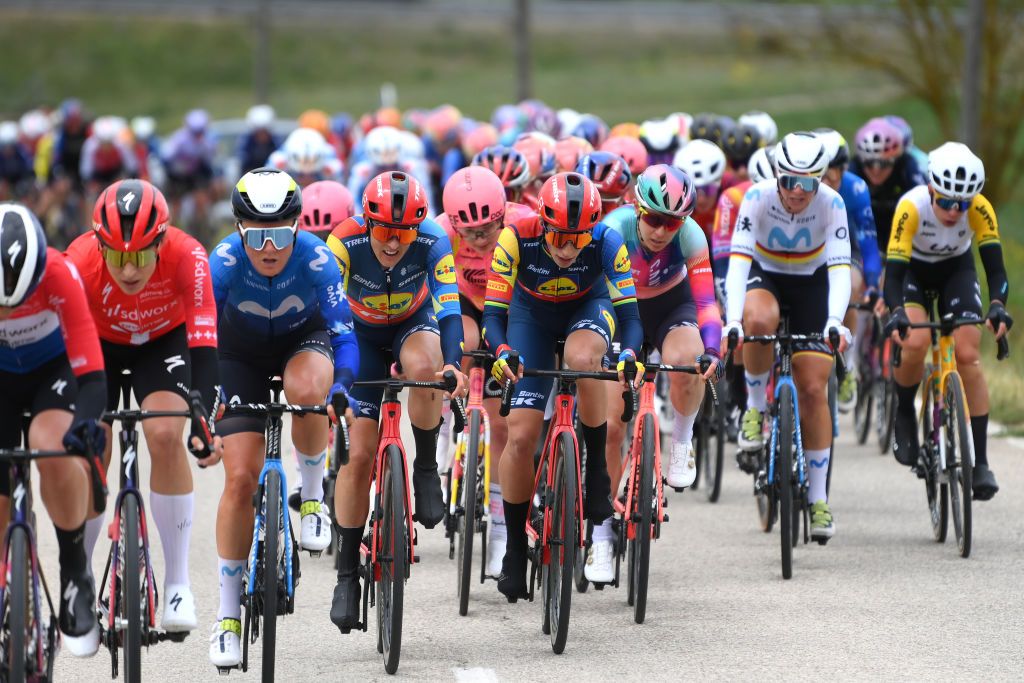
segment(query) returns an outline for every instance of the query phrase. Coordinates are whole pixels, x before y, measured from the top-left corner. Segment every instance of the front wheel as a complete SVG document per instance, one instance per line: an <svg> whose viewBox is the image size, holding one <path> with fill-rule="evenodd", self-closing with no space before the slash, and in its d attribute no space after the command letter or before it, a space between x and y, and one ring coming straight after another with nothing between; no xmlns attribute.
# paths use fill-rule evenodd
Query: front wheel
<svg viewBox="0 0 1024 683"><path fill-rule="evenodd" d="M30 562L28 533L24 527L16 526L11 530L8 548L7 562L9 577L2 607L3 628L2 635L2 651L4 680L11 681L27 680L31 672L26 668L27 654L26 646L28 625L32 620L29 616L29 611L35 607L29 592L29 568Z"/></svg>
<svg viewBox="0 0 1024 683"><path fill-rule="evenodd" d="M775 462L777 487L780 505L779 514L780 524L782 573L784 579L790 579L792 575L792 560L794 533L792 521L794 511L793 480L793 447L795 432L792 386L785 384L780 387L778 402L779 416L777 447L777 457Z"/></svg>
<svg viewBox="0 0 1024 683"><path fill-rule="evenodd" d="M958 374L952 374L947 377L945 401L946 415L945 433L946 447L945 461L949 484L950 504L960 557L966 558L970 556L972 537L972 513L973 439L969 424L961 378Z"/></svg>
<svg viewBox="0 0 1024 683"><path fill-rule="evenodd" d="M264 489L265 512L264 519L264 538L262 558L258 561L262 566L262 636L263 643L262 666L262 681L272 682L274 678L276 655L276 618L278 614L279 591L278 582L284 578L279 575L283 523L281 507L283 489L279 473L271 468L266 474Z"/></svg>
<svg viewBox="0 0 1024 683"><path fill-rule="evenodd" d="M579 544L579 523L576 504L579 496L579 484L577 478L576 451L570 436L563 432L557 441L557 461L551 514L550 559L544 570L547 621L551 624L550 633L552 650L556 655L563 652L567 641L573 584L574 565Z"/></svg>
<svg viewBox="0 0 1024 683"><path fill-rule="evenodd" d="M726 424L726 414L727 399L724 394L719 396L719 403L715 405L709 393L705 398L705 404L710 412L709 419L711 437L707 456L704 460L704 476L706 484L706 492L709 502L716 503L720 497L725 448L727 443ZM724 381L720 386L725 387Z"/></svg>
<svg viewBox="0 0 1024 683"><path fill-rule="evenodd" d="M460 485L461 508L456 529L458 537L458 568L457 572L459 603L459 615L466 616L468 611L473 555L474 534L477 522L477 479L480 456L480 443L481 415L480 410L473 409L471 413L467 444L464 456L463 476Z"/></svg>
<svg viewBox="0 0 1024 683"><path fill-rule="evenodd" d="M655 448L654 439L654 415L646 414L642 422L642 452L640 460L641 473L639 490L634 498L636 505L634 509L629 511L630 518L635 520L634 537L629 543L629 583L631 596L633 597L634 619L637 624L642 624L645 620L650 561L650 552L655 488L654 477Z"/></svg>
<svg viewBox="0 0 1024 683"><path fill-rule="evenodd" d="M119 543L122 555L119 569L121 590L118 598L120 605L120 612L125 624L125 629L121 637L124 660L124 676L126 681L137 681L141 679L142 612L141 571L145 570L141 560L139 509L138 500L133 494L124 495L120 512L121 520L121 537Z"/></svg>
<svg viewBox="0 0 1024 683"><path fill-rule="evenodd" d="M922 433L922 464L931 524L934 539L941 544L946 540L948 528L948 485L941 482L941 474L939 470L939 438L937 430L933 429L935 410L935 397L931 389L930 381L922 382L923 406L922 411L923 419L921 423Z"/></svg>
<svg viewBox="0 0 1024 683"><path fill-rule="evenodd" d="M377 584L378 634L380 649L384 656L386 673L392 674L396 672L399 664L402 635L404 586L408 571L410 530L408 524L405 469L404 456L397 446L392 445L387 447L385 456L387 467L382 484L380 534L377 551L381 577Z"/></svg>

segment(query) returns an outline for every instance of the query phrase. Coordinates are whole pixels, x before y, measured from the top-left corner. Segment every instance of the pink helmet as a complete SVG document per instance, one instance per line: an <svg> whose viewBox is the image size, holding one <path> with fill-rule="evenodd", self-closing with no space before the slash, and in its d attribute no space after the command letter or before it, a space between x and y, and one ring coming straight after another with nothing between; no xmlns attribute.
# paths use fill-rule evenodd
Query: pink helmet
<svg viewBox="0 0 1024 683"><path fill-rule="evenodd" d="M448 216L451 226L456 229L475 228L502 219L505 212L506 194L502 182L494 172L484 166L469 166L455 172L449 179L444 188L442 200L444 212Z"/></svg>
<svg viewBox="0 0 1024 683"><path fill-rule="evenodd" d="M600 150L616 154L625 159L631 173L636 177L648 166L648 152L643 143L637 138L625 136L614 136L609 138L601 145Z"/></svg>
<svg viewBox="0 0 1024 683"><path fill-rule="evenodd" d="M466 157L471 158L475 156L483 150L488 147L498 144L498 133L494 126L489 123L481 123L464 135L463 140L463 150Z"/></svg>
<svg viewBox="0 0 1024 683"><path fill-rule="evenodd" d="M299 223L300 229L316 232L332 230L334 227L354 214L354 202L350 191L343 185L335 181L325 180L312 183L302 190L302 211Z"/></svg>
<svg viewBox="0 0 1024 683"><path fill-rule="evenodd" d="M856 132L855 140L856 156L863 161L882 160L894 160L903 153L903 133L889 121L882 117L877 117L871 119Z"/></svg>

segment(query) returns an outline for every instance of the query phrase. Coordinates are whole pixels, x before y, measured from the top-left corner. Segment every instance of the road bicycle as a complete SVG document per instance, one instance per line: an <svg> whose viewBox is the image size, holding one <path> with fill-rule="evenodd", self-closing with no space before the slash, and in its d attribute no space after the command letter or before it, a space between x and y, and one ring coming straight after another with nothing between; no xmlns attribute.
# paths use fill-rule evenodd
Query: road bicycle
<svg viewBox="0 0 1024 683"><path fill-rule="evenodd" d="M574 423L576 382L585 379L619 381L617 372L587 372L583 371L526 369L523 376L549 378L557 380L557 390L554 400L554 414L545 439L536 473L531 505L527 518L526 533L533 545L529 553L530 562L529 599L533 599L535 586L539 584L542 591L543 611L542 632L550 636L552 649L555 654L562 654L567 641L574 579L574 565L585 549L585 532L580 450ZM637 404L636 390L625 392L625 411L622 417L624 423L631 419ZM501 415L508 415L512 393L506 386L501 407ZM635 363L628 363L624 374L631 383L636 371ZM560 366L564 342L559 342L555 367ZM509 360L509 368L518 372L518 357Z"/></svg>
<svg viewBox="0 0 1024 683"><path fill-rule="evenodd" d="M881 319L874 313L877 295L867 301L849 305L849 309L870 314L867 319L868 328L861 334L856 352L856 363L858 382L858 391L854 411L855 436L858 444L865 444L874 429L880 454L885 455L891 452L895 416L896 398L892 369L892 342L883 335Z"/></svg>
<svg viewBox="0 0 1024 683"><path fill-rule="evenodd" d="M775 344L777 356L768 390L769 404L768 438L764 446L756 453L757 465L754 489L762 528L766 533L771 531L776 520L780 521L781 562L783 578L790 579L792 575L792 552L798 541L801 518L803 522L803 541L809 543L809 515L807 463L804 454L797 391L792 375L792 359L795 344L799 342L825 340L822 334L790 334L788 315L783 311L776 335L746 335L744 343ZM845 373L842 357L833 351L839 382ZM732 331L729 336L728 347L731 352L735 350L738 340L737 332ZM833 350L839 346L838 330L832 329L829 341ZM817 539L819 544L824 545L828 539Z"/></svg>
<svg viewBox="0 0 1024 683"><path fill-rule="evenodd" d="M248 671L248 647L262 636L262 681L273 681L275 668L277 617L294 613L294 592L300 576L299 547L293 532L287 502L288 495L285 470L281 460L283 416L328 415L327 405L296 405L279 402L283 389L283 379L276 377L270 381L269 403L254 404L227 404L224 414L266 417L265 461L261 470L253 500L255 513L251 547L245 567L241 599L244 615L243 622L241 671ZM344 396L336 397L335 408L339 425L344 425ZM335 437L335 449L343 447L347 438ZM231 668L221 668L219 673L228 673ZM310 552L314 557L321 553Z"/></svg>
<svg viewBox="0 0 1024 683"><path fill-rule="evenodd" d="M911 323L909 329L931 329L931 361L927 363L921 385L922 403L918 419L922 435L922 440L915 469L920 477L924 479L933 535L938 543L946 541L951 510L959 555L965 559L970 556L972 539L972 480L974 461L974 450L969 411L962 380L957 369L953 333L957 328L968 325L985 325L985 320L974 317L957 318L950 313L935 321L936 294L928 292L926 296L926 308L929 313L929 322ZM1006 336L998 340L997 360L1002 360L1010 354ZM897 347L894 353L894 366L900 366L901 348Z"/></svg>
<svg viewBox="0 0 1024 683"><path fill-rule="evenodd" d="M11 497L10 519L6 528L0 574L0 679L7 681L51 681L53 677L53 664L60 646L58 614L39 562L31 474L31 461L48 458L83 457L88 461L94 510L101 515L105 510L107 490L102 463L102 450L89 443L86 454L69 453L61 450L0 449L0 466L10 467ZM23 418L23 439L27 445L29 418L26 414ZM43 609L44 598L48 615Z"/></svg>
<svg viewBox="0 0 1024 683"><path fill-rule="evenodd" d="M121 422L118 438L120 453L120 488L115 499L114 516L109 529L112 543L99 586L98 599L102 642L111 654L111 677L117 679L120 665L118 651L122 649L124 678L128 682L141 680L141 649L163 641L183 642L189 632L163 632L156 628L158 594L150 552L148 526L143 497L138 487L139 476L138 457L138 424L147 419L176 417L197 419L206 422L198 392L190 394L190 409L182 411L151 411L126 408L130 405L131 387L125 372L122 376L122 399L125 410L104 412L104 420Z"/></svg>
<svg viewBox="0 0 1024 683"><path fill-rule="evenodd" d="M704 485L708 502L715 503L720 497L725 448L728 442L727 425L727 415L729 411L728 383L721 383L717 391L709 381L708 386L710 390L706 391L695 422L693 435L697 472L692 489L697 490ZM666 368L671 366L660 366Z"/></svg>
<svg viewBox="0 0 1024 683"><path fill-rule="evenodd" d="M408 465L401 434L401 418L402 410L399 394L404 388L426 388L450 393L458 386L454 373L447 371L440 382L415 381L399 379L400 369L395 365L390 379L355 382L353 386L384 388L377 448L371 475L375 490L372 501L368 535L364 537L360 550L363 558L359 572L363 580L362 619L356 628L367 631L369 607L377 607L377 650L383 655L386 673L393 674L397 671L401 652L404 599L404 586L409 577L411 564L420 561L415 552L416 538L410 493ZM465 413L460 401L451 399L455 432L462 432L465 422ZM341 464L347 463L347 454L338 456ZM376 589L370 591L371 582Z"/></svg>

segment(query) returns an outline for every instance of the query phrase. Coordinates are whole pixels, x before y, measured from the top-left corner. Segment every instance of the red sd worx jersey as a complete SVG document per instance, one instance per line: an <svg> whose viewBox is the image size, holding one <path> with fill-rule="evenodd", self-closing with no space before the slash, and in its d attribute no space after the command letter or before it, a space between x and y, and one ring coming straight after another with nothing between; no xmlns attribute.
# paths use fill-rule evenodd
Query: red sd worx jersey
<svg viewBox="0 0 1024 683"><path fill-rule="evenodd" d="M164 234L155 271L141 292L133 295L125 294L111 277L101 254L95 233L90 232L79 237L68 247L67 254L80 273L100 338L111 343L138 346L158 338L185 323L189 347L217 347L216 309L207 254L197 240L171 225Z"/></svg>

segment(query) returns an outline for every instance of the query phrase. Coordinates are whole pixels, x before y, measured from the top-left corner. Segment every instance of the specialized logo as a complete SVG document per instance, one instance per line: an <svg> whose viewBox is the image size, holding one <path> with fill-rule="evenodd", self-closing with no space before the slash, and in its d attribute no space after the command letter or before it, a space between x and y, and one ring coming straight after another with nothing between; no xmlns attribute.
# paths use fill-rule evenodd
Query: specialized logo
<svg viewBox="0 0 1024 683"><path fill-rule="evenodd" d="M185 365L185 362L180 354L178 354L164 359L165 364L167 364L167 371L169 374L172 373L175 368L181 367Z"/></svg>
<svg viewBox="0 0 1024 683"><path fill-rule="evenodd" d="M75 616L75 600L79 590L77 585L72 581L68 583L63 595L64 600L68 603L68 614L73 620Z"/></svg>
<svg viewBox="0 0 1024 683"><path fill-rule="evenodd" d="M301 298L296 295L289 295L272 311L258 303L253 301L243 301L237 307L240 312L246 313L269 319L281 317L287 315L293 311L297 313L305 309L305 305Z"/></svg>
<svg viewBox="0 0 1024 683"><path fill-rule="evenodd" d="M8 250L10 268L15 268L15 262L22 249L21 243L15 240L10 246Z"/></svg>
<svg viewBox="0 0 1024 683"><path fill-rule="evenodd" d="M805 248L811 249L811 234L809 228L801 228L791 239L782 228L777 226L772 228L768 236L767 242L770 249L774 249L781 248L787 250L793 250L797 249L801 242L805 242Z"/></svg>
<svg viewBox="0 0 1024 683"><path fill-rule="evenodd" d="M26 490L23 484L19 482L14 493L14 508L17 509L21 508L24 499L26 494Z"/></svg>
<svg viewBox="0 0 1024 683"><path fill-rule="evenodd" d="M536 290L541 294L555 297L576 294L579 290L577 285L571 280L567 278L554 278L541 283Z"/></svg>
<svg viewBox="0 0 1024 683"><path fill-rule="evenodd" d="M124 455L125 470L130 471L133 466L135 461L137 457L137 453L134 447L129 447L126 451Z"/></svg>
<svg viewBox="0 0 1024 683"><path fill-rule="evenodd" d="M136 196L133 192L129 192L123 196L121 200L123 206L126 213L131 211L131 203L135 200Z"/></svg>
<svg viewBox="0 0 1024 683"><path fill-rule="evenodd" d="M63 396L64 389L67 387L68 382L63 379L58 379L51 385L51 389L59 396Z"/></svg>
<svg viewBox="0 0 1024 683"><path fill-rule="evenodd" d="M169 601L170 604L173 605L173 610L176 612L183 600L183 599L179 593L175 593L173 597Z"/></svg>

